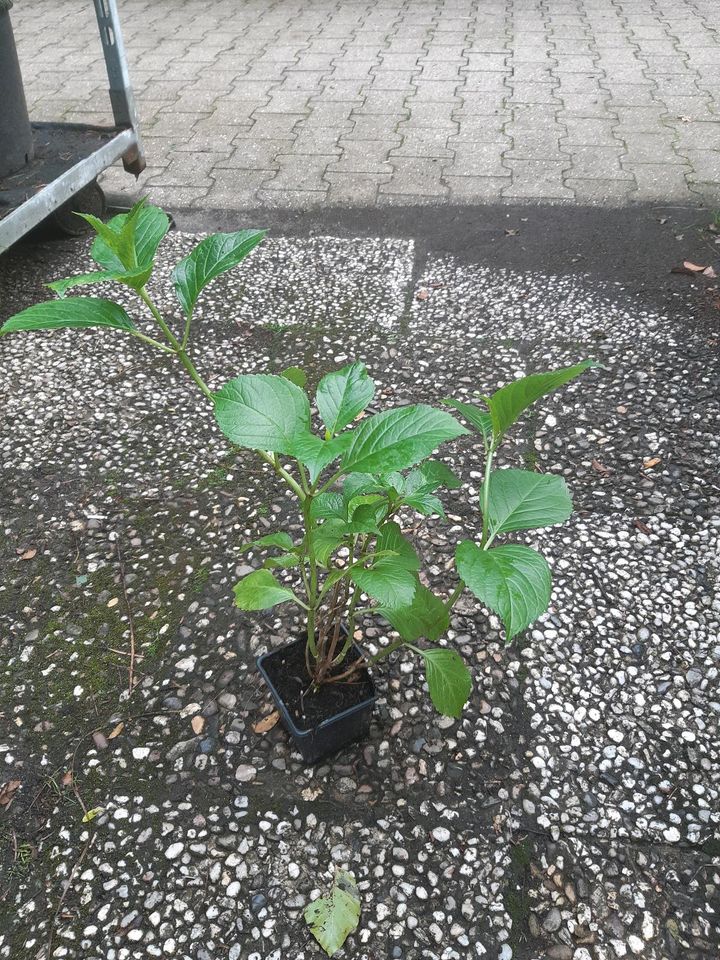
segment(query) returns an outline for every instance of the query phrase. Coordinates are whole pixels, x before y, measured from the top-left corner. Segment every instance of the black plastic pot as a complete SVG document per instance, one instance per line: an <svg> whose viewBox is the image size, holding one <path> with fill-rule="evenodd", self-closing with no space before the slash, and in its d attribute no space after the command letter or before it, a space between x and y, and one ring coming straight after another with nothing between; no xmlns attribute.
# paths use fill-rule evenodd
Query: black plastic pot
<svg viewBox="0 0 720 960"><path fill-rule="evenodd" d="M305 763L312 764L325 757L338 751L348 744L367 735L376 698L374 686L370 678L369 684L373 691L371 696L356 705L330 716L311 729L302 729L297 726L278 690L268 674L266 665L274 659L279 660L284 658L289 650L299 645L304 647L305 641L303 637L275 651L267 652L256 659L258 669L269 688L274 701L279 711L282 722L302 756ZM359 658L362 652L353 644L356 653Z"/></svg>

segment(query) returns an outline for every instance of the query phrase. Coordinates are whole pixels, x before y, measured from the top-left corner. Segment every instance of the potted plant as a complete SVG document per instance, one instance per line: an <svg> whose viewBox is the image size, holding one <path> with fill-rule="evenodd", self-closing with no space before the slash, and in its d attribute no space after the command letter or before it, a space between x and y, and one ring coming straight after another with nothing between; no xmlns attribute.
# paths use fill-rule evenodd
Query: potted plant
<svg viewBox="0 0 720 960"><path fill-rule="evenodd" d="M450 398L445 401L470 427L464 426L448 412L422 403L365 414L376 389L363 363L353 362L321 378L311 399L304 372L290 367L280 375L250 374L236 377L216 392L206 385L190 355L193 311L202 289L216 277L237 265L264 237L262 229L207 236L173 271L173 283L185 317L182 331L175 332L146 291L158 247L169 226L163 210L141 202L106 223L84 214L97 233L90 251L100 270L47 284L60 298L35 305L8 319L0 333L68 327L106 327L138 338L150 347L175 356L213 410L218 427L235 446L255 451L294 495L304 524L300 539L280 529L244 547L267 552L260 568L242 578L234 589L236 606L246 611L261 611L289 601L298 604L305 616L306 630L283 648L262 655L257 662L286 725L306 762L313 762L367 731L375 695L370 671L399 648L421 658L432 703L441 713L458 718L471 692L471 675L457 651L437 643L449 629L451 610L466 587L503 622L508 643L546 610L550 599L551 573L543 555L523 544L498 542L509 534L564 522L573 506L563 478L524 470L492 468L505 433L533 402L580 375L592 361L516 380L475 404ZM442 445L472 431L482 437L484 464L480 501L482 532L478 543L467 539L458 544L455 558L459 581L448 598L438 597L421 581L419 556L401 526L408 513L445 517L438 490L459 488L460 480L434 455ZM107 299L65 296L71 287L105 282L124 284L137 294L157 327L156 337L140 331L121 305ZM372 612L389 623L399 637L371 655L356 640L356 624Z"/></svg>

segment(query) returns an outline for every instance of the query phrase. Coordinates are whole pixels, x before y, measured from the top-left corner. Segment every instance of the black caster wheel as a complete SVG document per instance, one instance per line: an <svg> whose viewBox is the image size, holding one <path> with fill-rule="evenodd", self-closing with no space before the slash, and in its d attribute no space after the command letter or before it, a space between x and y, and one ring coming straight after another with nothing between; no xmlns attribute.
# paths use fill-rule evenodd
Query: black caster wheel
<svg viewBox="0 0 720 960"><path fill-rule="evenodd" d="M92 181L69 200L50 215L48 222L53 228L65 236L76 237L87 235L91 230L90 226L80 217L76 216L76 213L89 213L103 220L106 212L106 200L104 192L96 181Z"/></svg>

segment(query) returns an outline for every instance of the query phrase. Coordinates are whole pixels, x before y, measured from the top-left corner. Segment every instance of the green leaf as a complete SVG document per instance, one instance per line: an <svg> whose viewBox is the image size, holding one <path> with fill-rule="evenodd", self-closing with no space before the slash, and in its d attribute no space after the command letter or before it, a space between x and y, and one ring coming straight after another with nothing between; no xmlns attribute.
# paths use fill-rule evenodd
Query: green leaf
<svg viewBox="0 0 720 960"><path fill-rule="evenodd" d="M293 441L289 453L297 459L308 468L310 482L314 483L328 464L337 459L349 444L351 437L349 433L326 440L308 432L297 436Z"/></svg>
<svg viewBox="0 0 720 960"><path fill-rule="evenodd" d="M406 492L431 493L442 486L448 489L458 489L461 485L461 480L443 463L439 461L429 461L422 464L407 477ZM414 474L419 474L419 480L415 479Z"/></svg>
<svg viewBox="0 0 720 960"><path fill-rule="evenodd" d="M191 314L200 293L213 279L238 265L262 240L266 234L265 230L248 229L232 233L219 233L206 238L198 244L191 253L177 264L172 273L173 280L177 295L186 314Z"/></svg>
<svg viewBox="0 0 720 960"><path fill-rule="evenodd" d="M342 489L342 494L347 504L354 498L359 495L373 492L377 492L383 489L383 485L377 478L367 474L355 473L350 473L344 479ZM346 435L351 437L351 433Z"/></svg>
<svg viewBox="0 0 720 960"><path fill-rule="evenodd" d="M423 404L397 408L382 412L363 421L352 433L352 441L340 463L346 472L373 473L388 473L409 468L428 456L441 444L469 432L448 414Z"/></svg>
<svg viewBox="0 0 720 960"><path fill-rule="evenodd" d="M281 585L268 570L263 569L253 572L242 579L234 586L235 603L240 609L248 611L264 610L289 600L297 600L293 591Z"/></svg>
<svg viewBox="0 0 720 960"><path fill-rule="evenodd" d="M331 956L340 950L348 936L357 928L360 917L361 902L353 874L345 871L338 871L329 896L315 900L305 908L304 917L313 935L327 955Z"/></svg>
<svg viewBox="0 0 720 960"><path fill-rule="evenodd" d="M497 441L511 425L515 423L523 411L539 399L574 379L586 370L597 365L596 361L586 360L576 365L543 373L530 375L506 385L487 398L486 402L492 419L493 435Z"/></svg>
<svg viewBox="0 0 720 960"><path fill-rule="evenodd" d="M345 501L340 493L332 492L325 492L315 497L312 502L310 510L310 515L312 519L324 519L331 518L338 519L343 521L347 521L347 511Z"/></svg>
<svg viewBox="0 0 720 960"><path fill-rule="evenodd" d="M388 504L384 497L372 494L370 498L354 498L349 505L348 513L349 517L348 530L354 533L373 533L378 532L379 528L387 513ZM367 501L358 503L359 500Z"/></svg>
<svg viewBox="0 0 720 960"><path fill-rule="evenodd" d="M304 388L307 382L307 376L303 370L295 366L290 366L281 371L280 375L289 380L297 386Z"/></svg>
<svg viewBox="0 0 720 960"><path fill-rule="evenodd" d="M437 515L443 518L446 516L442 502L434 494L422 494L418 495L406 496L403 501L419 513L425 516Z"/></svg>
<svg viewBox="0 0 720 960"><path fill-rule="evenodd" d="M284 569L297 566L301 563L297 553L286 553L279 555L268 557L263 561L263 567L268 569L273 568L282 568Z"/></svg>
<svg viewBox="0 0 720 960"><path fill-rule="evenodd" d="M87 810L83 816L81 820L82 823L90 822L100 815L104 813L105 808L99 806Z"/></svg>
<svg viewBox="0 0 720 960"><path fill-rule="evenodd" d="M342 520L328 519L318 526L313 537L313 541L316 559L321 565L326 566L330 557L343 541L348 532L348 525Z"/></svg>
<svg viewBox="0 0 720 960"><path fill-rule="evenodd" d="M64 298L67 291L73 287L105 282L116 282L138 290L147 282L152 271L152 266L132 272L118 273L110 271L98 271L66 278L46 284L48 288L54 291L60 298Z"/></svg>
<svg viewBox="0 0 720 960"><path fill-rule="evenodd" d="M418 582L411 606L392 609L385 607L378 607L376 611L384 617L405 641L412 642L424 637L432 641L438 640L449 628L449 616L443 601L438 598L428 589Z"/></svg>
<svg viewBox="0 0 720 960"><path fill-rule="evenodd" d="M412 544L404 537L398 524L392 521L382 524L377 541L377 551L391 551L397 555L394 559L408 571L417 571L420 567L420 562L417 554Z"/></svg>
<svg viewBox="0 0 720 960"><path fill-rule="evenodd" d="M426 678L432 702L441 714L456 718L460 717L462 710L470 695L472 687L472 678L465 663L456 651L445 648L427 648L423 649L412 647L422 657L425 664Z"/></svg>
<svg viewBox="0 0 720 960"><path fill-rule="evenodd" d="M0 329L0 334L32 330L51 330L63 328L78 328L107 327L127 331L134 331L135 327L123 308L109 300L87 297L74 297L65 299L45 301L30 307L8 319Z"/></svg>
<svg viewBox="0 0 720 960"><path fill-rule="evenodd" d="M488 411L476 405L456 400L452 398L444 398L443 403L453 407L470 423L475 427L485 440L489 440L492 435L492 418Z"/></svg>
<svg viewBox="0 0 720 960"><path fill-rule="evenodd" d="M284 551L288 551L292 549L294 544L291 536L285 532L276 532L278 533L269 534L251 542L245 544L241 547L243 552L257 547L276 546Z"/></svg>
<svg viewBox="0 0 720 960"><path fill-rule="evenodd" d="M475 596L484 604L499 615L505 627L508 642L540 616L548 608L551 592L551 575L546 559L529 547L513 544L484 551L471 541L466 540L459 544L456 551L456 562L458 573Z"/></svg>
<svg viewBox="0 0 720 960"><path fill-rule="evenodd" d="M354 420L357 415L362 412L374 396L375 386L362 363L357 362L346 366L340 370L328 374L322 378L317 388L316 399L318 410L329 433L333 434L337 433Z"/></svg>
<svg viewBox="0 0 720 960"><path fill-rule="evenodd" d="M493 471L490 475L488 521L491 535L548 526L563 522L569 518L572 512L572 502L565 482L562 477L513 469Z"/></svg>
<svg viewBox="0 0 720 960"><path fill-rule="evenodd" d="M371 567L357 567L352 570L350 576L354 583L369 596L379 601L382 606L392 609L400 607L406 607L411 604L416 590L417 578L409 571L394 557L380 559Z"/></svg>
<svg viewBox="0 0 720 960"><path fill-rule="evenodd" d="M139 209L137 204L129 213L119 214L103 225L111 232L109 236L103 229L94 241L91 248L91 256L101 266L115 273L127 272L135 264L142 268L151 268L158 246L169 230L169 219L161 208L144 203ZM120 238L127 227L129 220L132 228L128 243L121 255L118 246L121 242ZM126 242L129 236L126 232L125 236Z"/></svg>
<svg viewBox="0 0 720 960"><path fill-rule="evenodd" d="M249 449L271 451L291 455L298 436L309 433L310 423L309 401L304 391L283 377L263 374L242 375L226 384L215 396L214 415L222 432L235 444Z"/></svg>

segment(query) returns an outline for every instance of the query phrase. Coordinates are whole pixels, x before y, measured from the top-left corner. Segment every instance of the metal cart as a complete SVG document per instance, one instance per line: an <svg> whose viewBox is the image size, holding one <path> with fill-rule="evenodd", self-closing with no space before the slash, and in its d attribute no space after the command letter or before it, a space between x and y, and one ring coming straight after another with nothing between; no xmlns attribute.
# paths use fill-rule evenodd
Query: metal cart
<svg viewBox="0 0 720 960"><path fill-rule="evenodd" d="M58 122L30 123L28 116L9 14L12 0L0 0L0 87L4 101L0 106L0 254L30 230L52 216L72 231L69 208L100 214L104 209L104 197L95 180L101 172L122 157L124 169L137 177L146 166L115 0L93 0L109 82L109 92L114 121L113 127Z"/></svg>

